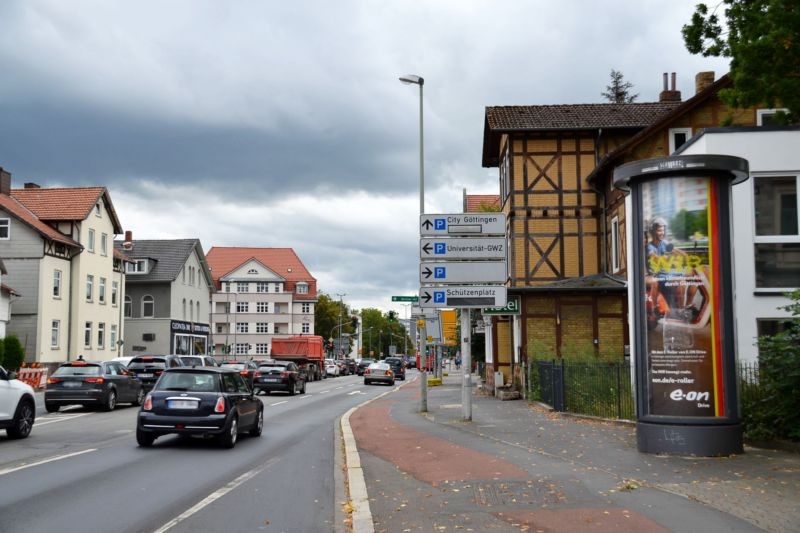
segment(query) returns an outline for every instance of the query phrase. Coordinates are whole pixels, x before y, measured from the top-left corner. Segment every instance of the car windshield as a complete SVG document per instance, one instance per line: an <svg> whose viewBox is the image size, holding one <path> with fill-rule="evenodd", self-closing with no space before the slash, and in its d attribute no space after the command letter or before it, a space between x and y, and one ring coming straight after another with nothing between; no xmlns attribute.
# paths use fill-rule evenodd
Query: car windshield
<svg viewBox="0 0 800 533"><path fill-rule="evenodd" d="M101 369L100 365L70 365L68 366L60 366L53 374L53 376L92 376L101 374Z"/></svg>
<svg viewBox="0 0 800 533"><path fill-rule="evenodd" d="M196 356L181 356L180 358L185 366L203 366L203 358Z"/></svg>
<svg viewBox="0 0 800 533"><path fill-rule="evenodd" d="M282 365L272 364L270 365L263 365L259 367L259 371L263 371L261 372L268 371L276 370L280 371L284 371L286 370L286 366Z"/></svg>
<svg viewBox="0 0 800 533"><path fill-rule="evenodd" d="M214 392L218 392L218 381L215 374L211 373L171 372L165 372L156 385L155 390L166 391Z"/></svg>
<svg viewBox="0 0 800 533"><path fill-rule="evenodd" d="M245 363L233 362L223 362L221 365L225 367L237 370L242 370L246 369L246 367Z"/></svg>
<svg viewBox="0 0 800 533"><path fill-rule="evenodd" d="M390 368L388 364L382 363L373 363L369 365L369 369L372 370L374 369L379 370L387 370Z"/></svg>
<svg viewBox="0 0 800 533"><path fill-rule="evenodd" d="M370 364L374 362L374 360L372 359L360 359L362 360L358 363L365 366Z"/></svg>
<svg viewBox="0 0 800 533"><path fill-rule="evenodd" d="M398 365L402 364L402 360L394 358L388 358L384 360L386 364L394 365Z"/></svg>

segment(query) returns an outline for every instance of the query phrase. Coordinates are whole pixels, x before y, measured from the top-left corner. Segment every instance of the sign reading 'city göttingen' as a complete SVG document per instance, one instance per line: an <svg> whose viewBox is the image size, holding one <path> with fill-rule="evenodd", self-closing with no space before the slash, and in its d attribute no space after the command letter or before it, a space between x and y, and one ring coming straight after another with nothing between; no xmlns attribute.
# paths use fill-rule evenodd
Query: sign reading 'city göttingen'
<svg viewBox="0 0 800 533"><path fill-rule="evenodd" d="M505 213L493 212L491 213L469 213L420 215L420 236L459 235L505 235L506 218Z"/></svg>
<svg viewBox="0 0 800 533"><path fill-rule="evenodd" d="M477 237L475 238L421 238L420 243L420 258L424 260L471 259L506 259L506 238L497 238Z"/></svg>

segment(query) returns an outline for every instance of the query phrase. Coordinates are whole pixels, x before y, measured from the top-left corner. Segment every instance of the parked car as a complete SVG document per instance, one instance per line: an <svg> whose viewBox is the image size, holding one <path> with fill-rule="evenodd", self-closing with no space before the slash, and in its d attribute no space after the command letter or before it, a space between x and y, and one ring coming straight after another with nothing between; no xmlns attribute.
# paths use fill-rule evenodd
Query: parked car
<svg viewBox="0 0 800 533"><path fill-rule="evenodd" d="M347 364L347 362L343 359L339 359L341 360L336 360L336 363L339 367L340 371L339 375L343 376L350 375L349 368Z"/></svg>
<svg viewBox="0 0 800 533"><path fill-rule="evenodd" d="M416 368L416 360L415 358L408 355L403 355L403 358L406 364L406 369L412 368Z"/></svg>
<svg viewBox="0 0 800 533"><path fill-rule="evenodd" d="M390 365L395 375L395 378L401 380L405 381L406 375L405 363L401 357L394 356L392 357L388 357L383 361L387 364Z"/></svg>
<svg viewBox="0 0 800 533"><path fill-rule="evenodd" d="M221 366L214 357L206 355L181 355L180 358L184 366L207 366L216 367Z"/></svg>
<svg viewBox="0 0 800 533"><path fill-rule="evenodd" d="M254 361L250 360L243 361L230 360L220 362L220 367L234 369L240 372L240 373L246 380L251 389L253 386L255 376L258 366Z"/></svg>
<svg viewBox="0 0 800 533"><path fill-rule="evenodd" d="M259 366L255 375L254 387L254 391L257 396L262 390L268 394L275 391L279 391L288 392L291 396L296 393L305 394L306 390L306 377L304 372L300 369L296 363L287 361L274 361Z"/></svg>
<svg viewBox="0 0 800 533"><path fill-rule="evenodd" d="M338 365L334 360L330 359L325 359L325 365L326 375L335 377L340 375L340 369Z"/></svg>
<svg viewBox="0 0 800 533"><path fill-rule="evenodd" d="M183 368L166 369L153 389L146 397L137 417L136 438L139 446L150 447L156 438L168 434L178 434L208 438L217 438L223 447L234 448L240 431L249 431L250 436L259 437L263 429L263 403L256 397L239 371L229 368L205 367Z"/></svg>
<svg viewBox="0 0 800 533"><path fill-rule="evenodd" d="M21 439L29 436L35 421L35 409L34 391L31 386L17 379L15 372L7 371L0 365L0 429L5 429L8 437L12 439Z"/></svg>
<svg viewBox="0 0 800 533"><path fill-rule="evenodd" d="M356 360L351 358L346 358L345 361L347 365L349 373L355 375L357 372L357 368L358 366Z"/></svg>
<svg viewBox="0 0 800 533"><path fill-rule="evenodd" d="M48 378L44 398L46 412L57 412L61 406L76 404L87 406L96 406L106 411L112 411L118 403L130 403L137 406L142 404L144 396L143 385L139 378L121 363L113 361L99 363L80 361L64 363Z"/></svg>
<svg viewBox="0 0 800 533"><path fill-rule="evenodd" d="M392 370L390 365L382 362L377 362L369 365L364 371L364 384L368 385L375 382L386 383L393 386L395 381L394 373Z"/></svg>
<svg viewBox="0 0 800 533"><path fill-rule="evenodd" d="M184 366L179 356L175 355L149 355L147 356L138 356L133 358L128 365L128 370L135 374L140 380L144 388L145 392L153 387L163 371L169 368L175 368Z"/></svg>
<svg viewBox="0 0 800 533"><path fill-rule="evenodd" d="M371 364L375 362L375 359L367 358L363 358L359 360L357 368L357 374L359 375L363 375L366 368Z"/></svg>

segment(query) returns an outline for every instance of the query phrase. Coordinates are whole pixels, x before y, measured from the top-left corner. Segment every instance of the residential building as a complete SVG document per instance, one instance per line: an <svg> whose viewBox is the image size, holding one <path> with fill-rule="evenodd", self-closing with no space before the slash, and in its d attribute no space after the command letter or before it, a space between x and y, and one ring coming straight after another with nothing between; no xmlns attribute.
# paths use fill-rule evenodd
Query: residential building
<svg viewBox="0 0 800 533"><path fill-rule="evenodd" d="M43 188L28 182L23 189L11 189L11 175L0 171L0 255L8 272L7 280L19 293L13 304L7 331L17 335L23 344L26 362L56 363L74 359L81 355L88 360L103 360L119 354L119 341L123 336L122 307L120 302L125 293L120 292L115 304L111 299L111 287L116 286L124 290L124 258L113 249L113 237L122 230L107 189L103 187Z"/></svg>
<svg viewBox="0 0 800 533"><path fill-rule="evenodd" d="M263 248L213 247L208 251L207 259L217 292L212 295L212 312L211 316L212 338L215 354L229 354L237 356L268 356L273 338L309 334L314 334L314 317L317 294L316 280L309 272L292 248Z"/></svg>
<svg viewBox="0 0 800 533"><path fill-rule="evenodd" d="M713 154L732 155L746 159L750 166L750 179L732 188L732 216L735 311L737 342L737 355L740 361L753 362L758 361L757 337L776 333L784 329L791 318L791 313L782 308L791 302L785 295L800 287L800 227L798 199L800 182L800 127L765 126L745 128L710 128L700 131L680 151L681 155L698 154Z"/></svg>
<svg viewBox="0 0 800 533"><path fill-rule="evenodd" d="M133 240L131 231L126 231L124 241L114 242L116 249L124 253L131 260L127 265L126 284L123 311L126 335L123 351L126 356L150 354L177 354L184 355L209 353L210 329L210 299L214 286L201 244L198 239L152 240Z"/></svg>
<svg viewBox="0 0 800 533"><path fill-rule="evenodd" d="M702 128L716 126L726 121L734 125L756 125L756 110L733 110L718 98L719 90L731 85L727 75L714 82L714 73L700 73L696 79L696 95L683 102L673 75L670 89L666 73L659 102L487 107L485 116L483 166L498 168L502 210L507 216L507 234L509 241L509 296L521 297L521 316L494 319L494 371L504 371L507 381L514 365L524 358L593 356L599 360L617 360L626 352L629 343L625 240L626 222L624 194L614 189L610 179L615 166L629 161L669 155ZM689 185L685 190L658 191L661 198L697 194Z"/></svg>
<svg viewBox="0 0 800 533"><path fill-rule="evenodd" d="M7 272L3 263L0 259L0 339L6 337L6 330L10 315L10 307L12 298L19 295L10 287L3 283L3 277L7 275Z"/></svg>

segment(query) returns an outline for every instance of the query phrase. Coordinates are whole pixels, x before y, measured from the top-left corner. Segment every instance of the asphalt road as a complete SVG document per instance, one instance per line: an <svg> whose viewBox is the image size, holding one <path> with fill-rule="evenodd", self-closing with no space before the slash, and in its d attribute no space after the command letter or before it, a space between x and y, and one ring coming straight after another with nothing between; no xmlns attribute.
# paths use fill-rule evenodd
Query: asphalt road
<svg viewBox="0 0 800 533"><path fill-rule="evenodd" d="M242 435L234 450L222 450L215 442L169 436L159 438L151 449L138 448L134 436L137 408L122 406L109 413L74 407L49 415L40 410L30 438L18 442L0 435L0 530L6 532L58 531L65 532L189 531L193 532L282 531L333 531L336 507L342 504L336 501L334 422L347 410L387 390L388 386L364 386L361 377L347 376L307 384L307 394L290 396L277 393L258 397L265 403L265 427L260 439Z"/></svg>

